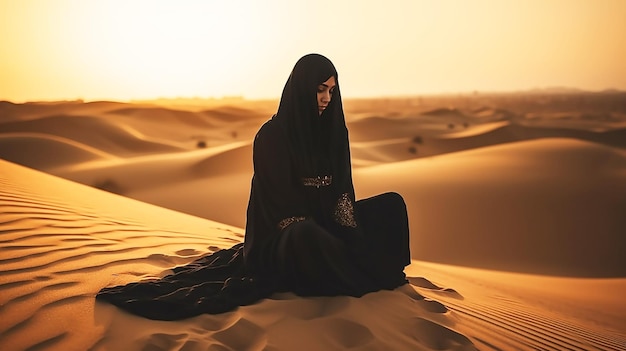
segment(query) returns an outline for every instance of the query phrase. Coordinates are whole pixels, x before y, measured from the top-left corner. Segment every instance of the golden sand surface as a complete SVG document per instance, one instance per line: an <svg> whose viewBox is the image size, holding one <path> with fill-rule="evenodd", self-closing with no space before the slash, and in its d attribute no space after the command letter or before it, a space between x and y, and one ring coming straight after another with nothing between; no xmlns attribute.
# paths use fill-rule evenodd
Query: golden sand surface
<svg viewBox="0 0 626 351"><path fill-rule="evenodd" d="M626 107L623 93L561 95L534 94L446 96L347 100L345 105L352 150L354 183L358 199L393 190L403 195L409 211L413 262L406 270L411 283L395 290L372 293L363 297L303 298L290 294L276 294L262 302L220 315L205 315L178 322L149 321L95 301L95 294L103 287L163 276L174 267L242 241L251 175L252 138L261 124L272 115L276 101L201 104L197 101L108 102L0 103L0 179L0 350L176 350L626 350L626 307L622 298L626 292L626 239Z"/></svg>

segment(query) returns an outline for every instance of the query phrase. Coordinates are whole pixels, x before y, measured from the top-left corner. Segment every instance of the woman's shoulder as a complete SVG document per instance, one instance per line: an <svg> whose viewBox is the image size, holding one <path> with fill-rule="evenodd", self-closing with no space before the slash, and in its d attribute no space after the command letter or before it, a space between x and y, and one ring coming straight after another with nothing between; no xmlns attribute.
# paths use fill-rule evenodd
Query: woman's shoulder
<svg viewBox="0 0 626 351"><path fill-rule="evenodd" d="M274 120L269 120L262 125L255 137L253 145L253 156L255 164L259 161L262 161L265 165L271 160L277 160L286 159L288 149L288 142L285 134L279 124Z"/></svg>
<svg viewBox="0 0 626 351"><path fill-rule="evenodd" d="M274 122L273 119L269 119L261 126L257 133L257 137L273 133L276 127Z"/></svg>
<svg viewBox="0 0 626 351"><path fill-rule="evenodd" d="M282 143L284 139L284 135L283 128L272 118L264 123L260 128L257 133L255 137L255 145L259 143L267 143L278 144Z"/></svg>

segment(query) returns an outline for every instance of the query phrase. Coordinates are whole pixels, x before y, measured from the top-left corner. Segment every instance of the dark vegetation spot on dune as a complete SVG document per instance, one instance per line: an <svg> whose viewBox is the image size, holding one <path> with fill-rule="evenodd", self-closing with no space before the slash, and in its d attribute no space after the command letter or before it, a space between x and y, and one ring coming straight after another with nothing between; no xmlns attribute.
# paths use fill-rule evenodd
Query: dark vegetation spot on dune
<svg viewBox="0 0 626 351"><path fill-rule="evenodd" d="M232 138L235 139L238 137L238 132L236 131L232 131L231 134Z"/></svg>
<svg viewBox="0 0 626 351"><path fill-rule="evenodd" d="M456 126L452 123L449 123L448 126L449 129L454 129L455 127Z"/></svg>
<svg viewBox="0 0 626 351"><path fill-rule="evenodd" d="M418 136L414 136L411 140L412 144L408 147L407 151L411 154L416 155L418 154L418 149L416 145L414 144L421 145L423 144L423 140L421 136L417 135Z"/></svg>
<svg viewBox="0 0 626 351"><path fill-rule="evenodd" d="M114 180L110 178L106 178L108 179L99 180L95 181L93 185L92 186L98 189L99 189L110 192L115 194L122 195L126 192L126 189L125 189Z"/></svg>
<svg viewBox="0 0 626 351"><path fill-rule="evenodd" d="M197 148L206 148L207 146L207 145L206 141L202 140L197 141L197 145L196 143Z"/></svg>

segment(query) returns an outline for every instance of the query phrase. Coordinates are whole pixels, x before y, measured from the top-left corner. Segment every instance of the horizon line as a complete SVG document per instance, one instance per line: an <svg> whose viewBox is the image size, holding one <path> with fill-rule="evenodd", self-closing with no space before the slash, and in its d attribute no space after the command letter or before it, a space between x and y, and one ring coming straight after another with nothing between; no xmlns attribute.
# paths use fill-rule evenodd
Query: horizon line
<svg viewBox="0 0 626 351"><path fill-rule="evenodd" d="M615 88L608 88L596 90L555 86L554 87L532 88L521 90L480 90L440 92L432 92L405 94L377 95L365 96L344 96L342 100L383 99L405 99L425 97L446 96L464 96L499 95L533 93L548 94L564 94L587 93L595 94L608 93L626 93L626 90ZM105 98L84 98L80 97L61 99L44 99L24 100L0 99L0 102L7 102L15 104L38 103L82 102L84 103L95 102L106 102L137 103L157 101L174 101L179 100L202 101L213 101L217 102L230 101L244 101L248 102L263 101L275 101L280 100L280 96L272 97L247 97L244 95L226 95L222 96L208 96L204 97L198 96L162 96L150 98L131 98L127 99Z"/></svg>

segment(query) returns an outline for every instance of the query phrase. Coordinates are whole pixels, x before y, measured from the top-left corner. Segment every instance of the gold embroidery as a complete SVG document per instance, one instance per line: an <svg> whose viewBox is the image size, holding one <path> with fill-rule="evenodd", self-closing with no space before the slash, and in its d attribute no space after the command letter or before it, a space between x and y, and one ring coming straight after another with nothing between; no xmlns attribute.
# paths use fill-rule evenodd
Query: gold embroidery
<svg viewBox="0 0 626 351"><path fill-rule="evenodd" d="M288 217L290 218L286 218L280 221L278 224L279 229L282 230L284 229L293 223L305 220L305 217Z"/></svg>
<svg viewBox="0 0 626 351"><path fill-rule="evenodd" d="M348 193L343 193L339 199L334 213L335 221L343 226L352 227L358 227L354 216L354 208L352 202L349 197Z"/></svg>
<svg viewBox="0 0 626 351"><path fill-rule="evenodd" d="M308 178L302 178L303 185L306 186L313 186L319 188L322 186L327 186L331 185L332 181L332 175L327 175L325 176L320 176Z"/></svg>

